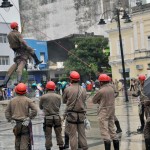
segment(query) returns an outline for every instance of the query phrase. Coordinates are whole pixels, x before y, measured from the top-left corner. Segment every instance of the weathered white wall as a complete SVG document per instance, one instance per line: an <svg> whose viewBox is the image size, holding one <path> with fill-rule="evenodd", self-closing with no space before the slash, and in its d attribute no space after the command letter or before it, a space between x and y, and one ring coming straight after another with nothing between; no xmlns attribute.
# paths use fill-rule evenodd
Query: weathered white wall
<svg viewBox="0 0 150 150"><path fill-rule="evenodd" d="M100 0L55 0L55 2L40 6L40 2L43 0L20 0L20 8L23 20L22 18L22 25L24 25L24 37L30 37L42 40L49 40L56 39L76 33L80 33L79 34L87 32L95 32L95 34L101 34L103 33L103 29L99 29L102 27L96 25L99 21L101 12L101 5Z"/></svg>
<svg viewBox="0 0 150 150"><path fill-rule="evenodd" d="M10 65L0 65L0 71L7 71L9 68L13 63L14 53L12 49L10 49L9 44L10 43L0 43L0 56L9 56L10 60ZM10 30L7 25L8 25L10 24L0 23L0 33L4 34L8 34L10 31Z"/></svg>

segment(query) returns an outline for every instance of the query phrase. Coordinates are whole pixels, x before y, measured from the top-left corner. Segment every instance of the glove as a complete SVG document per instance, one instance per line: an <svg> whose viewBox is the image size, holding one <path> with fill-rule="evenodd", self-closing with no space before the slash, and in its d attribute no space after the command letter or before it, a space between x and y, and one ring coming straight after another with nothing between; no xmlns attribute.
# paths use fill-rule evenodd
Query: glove
<svg viewBox="0 0 150 150"><path fill-rule="evenodd" d="M91 128L90 121L87 119L84 120L84 125L86 130L90 130Z"/></svg>
<svg viewBox="0 0 150 150"><path fill-rule="evenodd" d="M63 115L61 118L62 123L63 121L64 123L65 118Z"/></svg>
<svg viewBox="0 0 150 150"><path fill-rule="evenodd" d="M15 120L11 120L11 124L15 124L16 123Z"/></svg>
<svg viewBox="0 0 150 150"><path fill-rule="evenodd" d="M30 118L29 117L25 119L24 120L22 124L23 125L27 127L28 126L30 122Z"/></svg>

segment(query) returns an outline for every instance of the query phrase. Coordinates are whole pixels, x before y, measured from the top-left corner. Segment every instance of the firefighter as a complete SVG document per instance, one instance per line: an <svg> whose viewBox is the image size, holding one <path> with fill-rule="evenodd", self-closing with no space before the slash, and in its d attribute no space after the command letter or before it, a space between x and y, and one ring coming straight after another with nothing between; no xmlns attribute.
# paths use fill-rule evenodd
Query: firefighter
<svg viewBox="0 0 150 150"><path fill-rule="evenodd" d="M37 110L36 106L31 99L30 99L25 96L26 92L27 89L25 84L24 83L20 83L16 86L15 91L17 94L17 96L12 99L8 105L5 112L6 120L7 118L8 122L13 122L14 120L16 124L13 130L15 137L15 150L31 150L31 137L32 133L30 133L29 125L31 125L31 119L33 119L37 114Z"/></svg>
<svg viewBox="0 0 150 150"><path fill-rule="evenodd" d="M59 145L59 149L62 150L63 150L63 141L61 132L62 132L61 122L61 118L60 118L59 114L61 103L61 99L62 99L60 95L56 94L54 91L56 87L55 83L53 81L49 81L48 83L47 81L46 87L47 93L42 96L41 96L39 105L40 109L42 109L44 111L45 115L43 127L45 133L45 137L46 141L45 144L46 150L51 150L52 144L52 127L54 127L54 129L56 136L57 141L57 145Z"/></svg>
<svg viewBox="0 0 150 150"><path fill-rule="evenodd" d="M121 133L122 131L121 126L120 128L120 123L117 117L116 116L115 114L114 118L116 129L117 127L116 133ZM115 87L112 83L112 80L110 76L108 76L110 84L113 88L115 93L115 98L118 97L119 93Z"/></svg>
<svg viewBox="0 0 150 150"><path fill-rule="evenodd" d="M21 34L18 30L19 26L18 28L18 23L16 22L12 22L10 25L10 26L12 30L8 35L7 38L8 36L9 45L10 43L10 48L12 48L15 53L19 53L20 54L25 51L26 52L31 55L35 62L35 63L34 67L37 68L35 67L44 61L39 61L35 53L34 54L34 50L26 44L26 43L23 39L22 35Z"/></svg>
<svg viewBox="0 0 150 150"><path fill-rule="evenodd" d="M141 124L140 128L137 129L137 132L143 132L144 126L145 126L144 113L145 112L144 101L147 101L148 99L149 98L145 95L144 94L143 88L144 86L144 82L146 78L146 76L144 75L139 75L138 80L139 78L140 83L139 88L137 92L138 93L133 93L132 96L137 97L139 97L140 101L139 106L138 104L139 110L139 116Z"/></svg>
<svg viewBox="0 0 150 150"><path fill-rule="evenodd" d="M105 74L101 74L98 79L99 79L101 87L100 89L93 98L92 100L94 104L99 104L98 114L100 130L101 131L101 135L104 141L105 149L106 150L110 150L111 148L111 139L113 140L114 150L119 150L119 141L116 135L115 128L114 129L114 124L115 106L115 95L113 87L109 83L109 77Z"/></svg>
<svg viewBox="0 0 150 150"><path fill-rule="evenodd" d="M76 150L78 146L78 142L79 144L79 145L82 150L86 150L88 149L86 137L85 132L84 121L86 117L85 112L86 114L85 106L86 94L86 90L79 85L80 77L79 73L75 71L72 71L70 74L70 78L72 85L68 87L64 90L63 99L63 103L67 104L66 105L66 127L65 129L69 136L70 142L71 150ZM77 136L76 132L77 134L78 132L78 138Z"/></svg>

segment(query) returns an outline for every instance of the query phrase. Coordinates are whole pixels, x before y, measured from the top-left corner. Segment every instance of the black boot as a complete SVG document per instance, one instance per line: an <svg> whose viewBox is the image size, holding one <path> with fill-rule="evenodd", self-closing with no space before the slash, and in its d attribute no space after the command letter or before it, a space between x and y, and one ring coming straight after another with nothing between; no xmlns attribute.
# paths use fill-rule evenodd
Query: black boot
<svg viewBox="0 0 150 150"><path fill-rule="evenodd" d="M145 139L145 146L146 150L150 150L150 139Z"/></svg>
<svg viewBox="0 0 150 150"><path fill-rule="evenodd" d="M115 121L116 129L117 127L116 133L121 133L122 131L122 129L121 129L119 121L117 121L119 120Z"/></svg>
<svg viewBox="0 0 150 150"><path fill-rule="evenodd" d="M65 144L63 148L65 149L69 148L69 136L66 132L65 135Z"/></svg>
<svg viewBox="0 0 150 150"><path fill-rule="evenodd" d="M111 150L111 142L109 141L104 141L105 149L106 150Z"/></svg>
<svg viewBox="0 0 150 150"><path fill-rule="evenodd" d="M64 148L63 147L59 147L59 150L64 150Z"/></svg>
<svg viewBox="0 0 150 150"><path fill-rule="evenodd" d="M144 128L144 126L141 126L141 127L137 129L137 133L138 132L142 133Z"/></svg>
<svg viewBox="0 0 150 150"><path fill-rule="evenodd" d="M3 83L0 84L0 87L5 87L7 84L10 78L9 76L5 76L5 78L3 82Z"/></svg>
<svg viewBox="0 0 150 150"><path fill-rule="evenodd" d="M119 140L113 140L113 142L114 150L119 150Z"/></svg>
<svg viewBox="0 0 150 150"><path fill-rule="evenodd" d="M32 55L33 59L34 57L35 64L34 66L36 69L37 65L38 65L42 63L44 61L40 61L37 57L35 53L33 54Z"/></svg>

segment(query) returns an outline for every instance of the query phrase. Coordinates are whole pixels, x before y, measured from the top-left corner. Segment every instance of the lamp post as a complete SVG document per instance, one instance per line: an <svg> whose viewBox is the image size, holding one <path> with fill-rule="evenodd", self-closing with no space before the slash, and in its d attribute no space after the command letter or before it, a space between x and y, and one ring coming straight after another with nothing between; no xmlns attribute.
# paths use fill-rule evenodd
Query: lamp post
<svg viewBox="0 0 150 150"><path fill-rule="evenodd" d="M126 78L125 69L124 56L123 49L122 38L121 31L120 16L120 12L124 12L123 13L122 19L126 19L125 22L126 23L127 23L131 22L130 18L126 12L125 10L122 10L118 8L115 8L115 11L112 13L115 13L116 17L115 18L116 23L117 21L119 35L120 49L121 54L122 68L124 83L124 89L126 102L127 102L129 101L127 91L127 85ZM111 10L109 10L105 11L102 15L99 23L97 24L102 25L106 24L103 18L102 17L103 15L109 11L112 12Z"/></svg>

